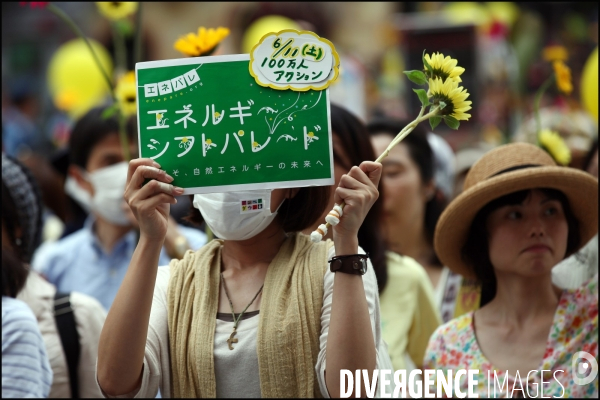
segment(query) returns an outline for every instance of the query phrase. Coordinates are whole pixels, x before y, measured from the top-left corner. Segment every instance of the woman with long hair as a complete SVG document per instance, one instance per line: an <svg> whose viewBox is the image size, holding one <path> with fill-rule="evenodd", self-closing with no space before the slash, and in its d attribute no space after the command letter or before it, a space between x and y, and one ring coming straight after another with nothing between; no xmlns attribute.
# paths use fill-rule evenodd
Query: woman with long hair
<svg viewBox="0 0 600 400"><path fill-rule="evenodd" d="M420 368L429 337L441 323L438 310L435 305L432 286L423 267L410 257L388 250L383 238L382 207L385 196L380 185L379 189L380 195L371 208L358 232L359 245L368 253L373 264L378 285L381 309L382 336L387 344L394 370ZM331 104L331 119L335 180L336 184L332 186L325 214L309 229L304 232L309 233L318 227L334 204L334 195L337 185L344 175L354 165L358 165L365 160L372 160L376 158L365 124L343 107ZM330 232L325 237L330 238Z"/></svg>
<svg viewBox="0 0 600 400"><path fill-rule="evenodd" d="M435 302L443 322L479 306L479 287L472 281L463 279L461 275L454 273L440 262L433 245L433 237L436 224L446 205L445 197L435 183L435 157L428 140L425 128L418 124L412 133L391 150L388 156L382 161L383 169L381 183L383 190L383 223L386 242L390 250L396 253L409 256L423 266L434 288ZM381 117L372 121L367 125L376 154L381 154L408 122Z"/></svg>
<svg viewBox="0 0 600 400"><path fill-rule="evenodd" d="M291 397L340 396L340 370L368 370L370 375L375 368L391 368L381 337L377 283L372 264L359 246L357 235L360 226L378 196L377 187L381 172L381 164L367 161L349 170L335 191L335 201L347 203L341 222L333 228L333 241L314 242L300 232L313 224L324 212L330 189L326 187L310 187L203 194L194 196L195 220L202 218L218 238L164 267L158 265L159 252L166 235L169 207L184 190L169 184L174 181L155 161L141 158L130 161L125 198L139 223L140 239L122 284L108 315L100 340L97 374L99 385L107 395L154 397L159 389L163 397ZM240 214L242 201L260 200L264 207L261 212Z"/></svg>

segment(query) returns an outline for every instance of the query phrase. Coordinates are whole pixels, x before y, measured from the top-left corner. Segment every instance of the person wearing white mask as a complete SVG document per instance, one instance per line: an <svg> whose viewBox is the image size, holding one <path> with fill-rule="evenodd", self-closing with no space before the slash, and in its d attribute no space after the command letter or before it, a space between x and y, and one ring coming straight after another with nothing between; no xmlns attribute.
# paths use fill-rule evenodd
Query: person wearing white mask
<svg viewBox="0 0 600 400"><path fill-rule="evenodd" d="M69 142L69 163L68 174L75 181L68 190L82 206L90 211L83 228L47 246L35 255L32 264L33 268L39 272L61 292L79 291L96 298L108 311L124 277L139 237L138 227L123 198L127 177L128 164L125 159L119 138L117 117L103 118L101 113L107 108L103 106L92 109L75 124ZM198 229L178 225L171 217L168 239L161 248L160 261L167 264L171 258L180 258L189 247L198 248L206 242L206 235ZM126 129L130 146L130 152L134 157L137 153L137 129L135 117L128 120Z"/></svg>
<svg viewBox="0 0 600 400"><path fill-rule="evenodd" d="M130 161L125 197L140 225L140 240L101 333L97 371L98 384L106 397L153 397L159 389L163 397L340 397L341 370L365 370L372 376L374 369L393 369L382 337L377 280L370 260L358 244L357 232L378 195L377 187L381 174L381 164L367 161L342 176L333 200L346 203L340 223L333 227L333 239L316 243L301 232L319 220L328 203L330 188L326 186L256 190L195 195L190 220L197 222L204 220L218 238L195 251L188 251L182 259L163 266L157 248L165 240L170 206L184 190L172 185L173 179L152 160L143 158ZM368 393L362 384L361 393L372 397L381 388L373 384Z"/></svg>

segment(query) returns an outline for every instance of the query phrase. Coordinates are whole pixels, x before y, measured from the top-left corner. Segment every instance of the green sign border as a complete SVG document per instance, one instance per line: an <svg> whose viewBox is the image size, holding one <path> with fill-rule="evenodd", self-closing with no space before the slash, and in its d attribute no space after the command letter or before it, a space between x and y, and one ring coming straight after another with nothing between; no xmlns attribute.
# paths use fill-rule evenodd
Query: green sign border
<svg viewBox="0 0 600 400"><path fill-rule="evenodd" d="M330 178L285 181L263 182L244 184L239 184L184 188L184 195L207 193L226 192L261 189L270 189L291 188L317 186L327 186L335 184L331 119L331 112L329 94L328 89L323 90L327 104L328 133L330 165ZM215 63L245 61L250 62L250 54L238 54L236 55L231 55L196 57L164 60L136 63L135 67L136 85L139 91L138 74L139 70L155 68ZM140 112L137 113L138 131L138 145L142 144L141 135ZM140 97L139 94L136 98L138 110L140 109ZM263 89L277 91L279 90L263 87ZM249 70L248 72L249 77L251 77Z"/></svg>

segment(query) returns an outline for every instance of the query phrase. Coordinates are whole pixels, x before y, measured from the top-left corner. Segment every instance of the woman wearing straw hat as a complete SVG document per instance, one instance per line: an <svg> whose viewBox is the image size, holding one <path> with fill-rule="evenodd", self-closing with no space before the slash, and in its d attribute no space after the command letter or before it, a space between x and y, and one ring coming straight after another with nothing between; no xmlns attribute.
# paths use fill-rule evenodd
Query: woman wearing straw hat
<svg viewBox="0 0 600 400"><path fill-rule="evenodd" d="M598 274L576 290L561 290L552 284L551 272L553 266L577 250L597 233L598 201L598 180L581 171L557 166L549 155L532 144L515 143L499 147L489 152L473 165L465 181L464 190L445 210L437 225L434 242L436 250L442 262L454 271L469 277L476 277L493 291L492 300L480 309L452 320L439 328L430 339L424 362L425 368L446 370L479 369L474 393L483 396L598 397L598 381L592 368L579 367L574 370L575 363L582 356L577 352L584 351L597 360ZM458 389L466 393L468 385L467 379L462 379Z"/></svg>

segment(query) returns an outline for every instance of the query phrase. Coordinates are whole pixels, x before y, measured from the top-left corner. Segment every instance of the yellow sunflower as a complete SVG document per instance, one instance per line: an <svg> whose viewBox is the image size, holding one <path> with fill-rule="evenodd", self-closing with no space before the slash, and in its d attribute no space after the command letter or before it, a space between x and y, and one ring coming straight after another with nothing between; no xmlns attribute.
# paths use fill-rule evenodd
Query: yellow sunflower
<svg viewBox="0 0 600 400"><path fill-rule="evenodd" d="M561 61L554 61L553 66L555 74L557 86L560 91L568 95L572 92L573 88L571 80L571 72L569 67Z"/></svg>
<svg viewBox="0 0 600 400"><path fill-rule="evenodd" d="M219 27L216 29L211 28L207 30L205 27L199 27L197 35L193 33L189 33L185 36L178 39L174 44L174 48L187 56L196 57L212 52L220 42L228 36L230 32L228 28Z"/></svg>
<svg viewBox="0 0 600 400"><path fill-rule="evenodd" d="M548 129L545 129L539 132L538 139L540 146L552 156L556 162L562 165L568 165L571 160L571 154L570 150L560 135L556 132Z"/></svg>
<svg viewBox="0 0 600 400"><path fill-rule="evenodd" d="M95 2L101 14L110 20L119 20L127 17L132 14L136 12L138 8L138 2Z"/></svg>
<svg viewBox="0 0 600 400"><path fill-rule="evenodd" d="M548 46L543 49L543 59L550 62L557 61L566 61L568 58L568 52L565 47L556 45L551 45L553 46Z"/></svg>
<svg viewBox="0 0 600 400"><path fill-rule="evenodd" d="M115 97L121 109L125 116L135 115L137 111L136 98L137 94L137 90L134 71L131 71L122 76L117 83L115 90ZM159 113L155 116L159 119Z"/></svg>
<svg viewBox="0 0 600 400"><path fill-rule="evenodd" d="M427 78L441 78L444 82L448 77L457 82L462 82L460 76L466 69L457 66L457 60L448 56L444 57L444 55L440 53L435 53L430 56L426 53L424 57L428 64L432 67L433 73ZM426 75L428 72L427 67L425 69Z"/></svg>
<svg viewBox="0 0 600 400"><path fill-rule="evenodd" d="M469 109L470 111L472 102L465 100L468 98L469 94L463 86L459 87L457 82L450 78L443 81L439 78L434 79L429 79L429 93L431 102L435 105L439 105L442 101L447 105L439 112L439 116L448 115L458 120L467 120L472 116L466 113Z"/></svg>

